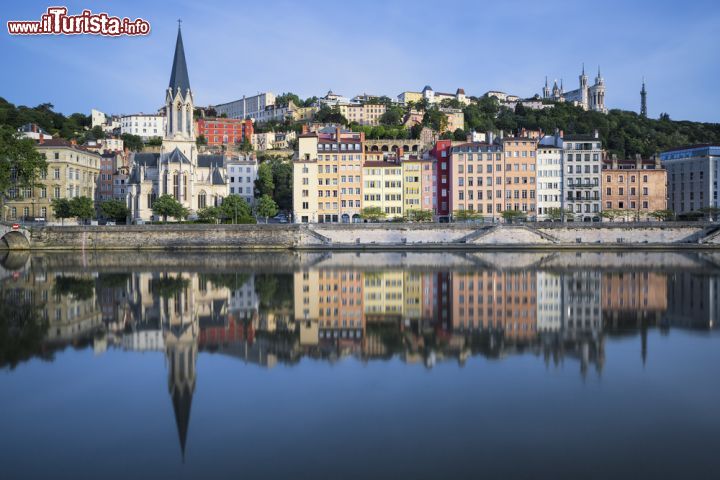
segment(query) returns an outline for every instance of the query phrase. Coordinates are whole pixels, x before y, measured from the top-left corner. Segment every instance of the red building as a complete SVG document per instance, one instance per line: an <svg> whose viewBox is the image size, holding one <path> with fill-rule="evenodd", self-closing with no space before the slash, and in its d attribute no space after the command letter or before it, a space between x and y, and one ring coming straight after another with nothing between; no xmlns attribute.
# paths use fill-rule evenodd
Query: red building
<svg viewBox="0 0 720 480"><path fill-rule="evenodd" d="M253 124L250 119L212 118L205 118L197 120L197 136L203 135L209 146L231 145L240 143L246 138L250 143L253 132Z"/></svg>
<svg viewBox="0 0 720 480"><path fill-rule="evenodd" d="M437 196L436 215L440 221L448 221L450 213L450 199L452 198L451 187L451 180L450 171L451 173L450 158L451 140L439 140L429 153L436 158L436 192Z"/></svg>

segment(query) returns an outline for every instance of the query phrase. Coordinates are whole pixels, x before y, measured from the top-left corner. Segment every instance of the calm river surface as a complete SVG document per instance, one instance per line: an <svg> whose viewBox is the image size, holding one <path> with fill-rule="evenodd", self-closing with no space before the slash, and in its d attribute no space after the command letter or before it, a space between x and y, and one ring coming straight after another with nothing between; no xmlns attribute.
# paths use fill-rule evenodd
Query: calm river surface
<svg viewBox="0 0 720 480"><path fill-rule="evenodd" d="M720 478L720 350L719 317L720 253L653 252L321 253L273 254L128 252L0 255L0 475L5 479L38 478Z"/></svg>

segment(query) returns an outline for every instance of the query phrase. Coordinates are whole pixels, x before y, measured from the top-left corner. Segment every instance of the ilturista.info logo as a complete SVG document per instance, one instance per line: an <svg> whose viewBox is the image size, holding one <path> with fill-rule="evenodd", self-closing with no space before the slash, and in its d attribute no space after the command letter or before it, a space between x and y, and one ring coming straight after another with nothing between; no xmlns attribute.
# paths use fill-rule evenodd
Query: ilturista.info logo
<svg viewBox="0 0 720 480"><path fill-rule="evenodd" d="M57 6L47 8L47 12L40 16L40 20L30 21L7 21L8 33L12 35L76 35L83 34L107 36L123 36L148 35L150 31L150 23L140 17L133 20L126 17L122 18L103 13L93 13L87 9L76 15L68 15L67 7Z"/></svg>

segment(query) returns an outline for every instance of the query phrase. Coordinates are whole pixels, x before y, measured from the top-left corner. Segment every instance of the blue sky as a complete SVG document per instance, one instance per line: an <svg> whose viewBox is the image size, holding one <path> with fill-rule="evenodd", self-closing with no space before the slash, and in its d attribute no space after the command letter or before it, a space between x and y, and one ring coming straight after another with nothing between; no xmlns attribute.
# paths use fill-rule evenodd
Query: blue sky
<svg viewBox="0 0 720 480"><path fill-rule="evenodd" d="M364 92L394 96L405 90L418 90L428 83L437 91L453 91L462 86L468 95L480 95L491 89L526 96L540 93L545 76L564 79L566 89L577 88L579 71L584 61L592 82L600 64L607 87L607 107L639 111L639 92L643 75L647 80L649 116L654 117L665 111L674 119L720 122L720 4L717 0L531 1L361 1L214 1L78 1L44 3L29 0L2 3L0 49L4 70L0 75L0 95L17 104L53 103L62 113L87 112L93 107L112 113L152 112L164 102L179 17L183 19L183 34L193 93L198 105L221 103L262 91L294 91L301 96L322 95L330 88L349 97ZM152 31L148 37L105 38L92 36L8 36L6 20L36 20L50 5L65 4L72 14L85 9L133 18L142 17L151 23Z"/></svg>

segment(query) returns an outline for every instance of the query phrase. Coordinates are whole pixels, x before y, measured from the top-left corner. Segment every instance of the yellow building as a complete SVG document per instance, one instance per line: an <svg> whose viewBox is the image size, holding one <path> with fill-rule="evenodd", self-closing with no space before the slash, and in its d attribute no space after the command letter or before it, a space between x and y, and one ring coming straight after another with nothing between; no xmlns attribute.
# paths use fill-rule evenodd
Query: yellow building
<svg viewBox="0 0 720 480"><path fill-rule="evenodd" d="M341 223L359 222L362 205L362 195L361 168L364 157L364 133L342 131L338 128L332 131L322 131L303 134L298 137L299 141L298 153L293 163L293 196L294 222L299 223Z"/></svg>
<svg viewBox="0 0 720 480"><path fill-rule="evenodd" d="M405 91L398 95L398 99L399 103L404 104L411 102L416 103L423 100L423 96L422 92Z"/></svg>
<svg viewBox="0 0 720 480"><path fill-rule="evenodd" d="M100 173L101 156L75 144L61 139L51 139L38 144L36 148L45 157L47 164L47 171L41 174L38 187L23 189L11 189L3 217L9 220L43 218L49 222L57 221L51 206L52 199L69 198L84 196L94 200L97 179Z"/></svg>
<svg viewBox="0 0 720 480"><path fill-rule="evenodd" d="M403 168L394 157L390 157L386 160L379 160L382 156L382 152L372 152L365 154L372 160L366 160L363 166L363 208L374 207L379 207L388 219L404 216L403 201Z"/></svg>
<svg viewBox="0 0 720 480"><path fill-rule="evenodd" d="M423 161L415 157L410 157L401 161L403 180L403 203L405 213L409 210L423 210L421 209L431 210L427 206L423 205Z"/></svg>

